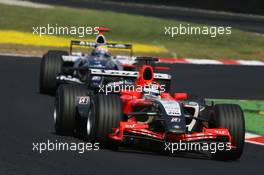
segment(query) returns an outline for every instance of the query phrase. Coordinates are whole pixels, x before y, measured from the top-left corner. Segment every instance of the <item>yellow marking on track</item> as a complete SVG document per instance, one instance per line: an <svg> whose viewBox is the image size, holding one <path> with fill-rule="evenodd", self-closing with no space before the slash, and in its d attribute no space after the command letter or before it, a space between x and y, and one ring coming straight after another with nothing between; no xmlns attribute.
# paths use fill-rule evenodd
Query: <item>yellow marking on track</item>
<svg viewBox="0 0 264 175"><path fill-rule="evenodd" d="M19 44L24 45L39 46L60 47L69 47L70 43L70 40L84 40L82 38L77 39L75 38L68 38L55 36L47 35L44 36L34 35L31 33L23 32L8 30L0 30L0 44ZM133 45L133 49L135 53L139 52L140 53L165 53L169 51L165 48L159 46L146 44L136 43L132 43ZM93 41L95 40L89 39L85 39L85 40L86 41Z"/></svg>

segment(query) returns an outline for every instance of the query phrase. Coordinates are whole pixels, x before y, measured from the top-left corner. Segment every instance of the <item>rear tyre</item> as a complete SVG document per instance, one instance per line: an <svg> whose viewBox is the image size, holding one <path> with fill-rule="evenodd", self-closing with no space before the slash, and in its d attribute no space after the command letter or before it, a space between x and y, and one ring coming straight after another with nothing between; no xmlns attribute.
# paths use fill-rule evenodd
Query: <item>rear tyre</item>
<svg viewBox="0 0 264 175"><path fill-rule="evenodd" d="M55 129L56 133L64 135L72 135L76 129L77 123L79 119L78 118L76 107L76 102L77 96L87 96L89 95L89 91L83 87L72 85L64 84L66 85L60 85L57 91L55 101L54 119L55 125Z"/></svg>
<svg viewBox="0 0 264 175"><path fill-rule="evenodd" d="M240 106L232 104L218 104L213 107L212 112L210 116L209 123L209 127L212 128L226 128L228 129L232 139L231 143L233 144L231 145L236 147L234 148L229 151L218 151L214 154L212 154L212 157L217 160L235 160L240 158L242 154L244 146L245 132L245 124L243 112Z"/></svg>
<svg viewBox="0 0 264 175"><path fill-rule="evenodd" d="M56 76L60 73L62 72L63 64L62 56L64 55L68 55L68 52L64 51L49 51L48 53L44 55L41 61L40 75L39 82L39 89L41 93L53 93L55 92L57 87L56 80Z"/></svg>
<svg viewBox="0 0 264 175"><path fill-rule="evenodd" d="M99 94L95 95L91 103L91 108L87 121L87 136L88 140L93 141L97 141L104 145L103 146L113 149L117 149L118 145L117 142L110 140L108 135L113 132L113 128L117 128L122 118L122 104L119 96L115 94L106 95L102 94Z"/></svg>

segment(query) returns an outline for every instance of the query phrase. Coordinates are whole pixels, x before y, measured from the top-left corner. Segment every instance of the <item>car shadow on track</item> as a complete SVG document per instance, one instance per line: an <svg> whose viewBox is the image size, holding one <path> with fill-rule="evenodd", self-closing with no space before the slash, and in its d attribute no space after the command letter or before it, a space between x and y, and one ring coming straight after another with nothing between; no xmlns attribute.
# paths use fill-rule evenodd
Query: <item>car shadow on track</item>
<svg viewBox="0 0 264 175"><path fill-rule="evenodd" d="M159 151L155 150L156 151L151 151L145 148L138 148L135 146L124 147L124 146L119 147L118 150L113 150L106 147L101 147L100 145L100 150L109 151L118 153L133 154L139 154L151 156L158 156L171 157L180 158L195 159L206 160L210 160L211 158L209 153L201 152L188 152L180 151L172 153L164 151L163 150ZM71 141L75 140L77 142L75 143L82 142L87 142L82 135L78 135L76 134L69 136L56 134L55 132L51 132L51 134L55 136L59 136L63 141L67 141L71 140Z"/></svg>
<svg viewBox="0 0 264 175"><path fill-rule="evenodd" d="M133 154L142 154L150 156L160 156L176 158L196 159L203 160L211 160L211 157L209 153L201 152L188 152L180 151L173 153L174 154L168 152L162 151L154 151L156 152L151 151L141 150L132 148L122 147L121 147L117 150L109 150L111 151L120 153Z"/></svg>

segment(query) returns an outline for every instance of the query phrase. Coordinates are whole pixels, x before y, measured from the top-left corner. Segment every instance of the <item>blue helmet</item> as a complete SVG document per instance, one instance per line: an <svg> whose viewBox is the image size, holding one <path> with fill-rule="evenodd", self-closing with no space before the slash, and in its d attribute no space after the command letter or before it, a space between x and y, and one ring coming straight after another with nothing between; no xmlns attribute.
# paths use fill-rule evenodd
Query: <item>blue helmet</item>
<svg viewBox="0 0 264 175"><path fill-rule="evenodd" d="M107 57L111 57L111 55L109 51L108 52L108 47L104 45L100 45L102 46L97 46L97 47L93 49L91 55L94 56L102 58Z"/></svg>

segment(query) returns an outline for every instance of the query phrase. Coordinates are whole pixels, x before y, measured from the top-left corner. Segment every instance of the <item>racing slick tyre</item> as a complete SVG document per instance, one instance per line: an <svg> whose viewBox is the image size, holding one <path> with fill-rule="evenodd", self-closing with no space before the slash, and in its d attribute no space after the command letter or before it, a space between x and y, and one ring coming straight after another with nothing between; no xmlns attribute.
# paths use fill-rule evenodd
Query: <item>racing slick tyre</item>
<svg viewBox="0 0 264 175"><path fill-rule="evenodd" d="M68 55L68 52L64 51L49 51L47 54L43 55L41 62L40 74L39 83L39 89L41 93L54 93L56 89L57 86L56 81L56 76L60 73L62 72L63 64L62 56L64 55Z"/></svg>
<svg viewBox="0 0 264 175"><path fill-rule="evenodd" d="M222 151L218 150L216 153L212 154L212 157L217 160L235 160L240 158L242 154L244 146L245 132L245 126L244 115L242 110L239 105L231 104L218 104L213 107L210 117L209 122L209 128L226 128L228 129L231 136L232 141L231 142L232 146L236 146L235 147L228 151L229 150Z"/></svg>
<svg viewBox="0 0 264 175"><path fill-rule="evenodd" d="M89 96L89 91L85 88L80 86L65 84L64 85L60 85L57 91L55 101L54 120L55 126L55 130L57 134L66 135L72 135L74 132L78 124L79 120L79 118L77 114L77 107L76 100L78 96Z"/></svg>
<svg viewBox="0 0 264 175"><path fill-rule="evenodd" d="M88 114L87 125L87 134L88 140L92 141L92 142L96 141L100 142L103 146L112 149L117 149L118 147L118 142L109 139L109 134L113 132L113 128L115 128L119 127L119 123L122 119L122 104L119 95L115 94L103 95L105 94L96 94L91 102L91 104L90 113Z"/></svg>

